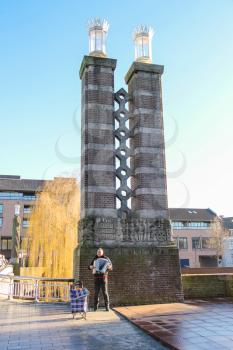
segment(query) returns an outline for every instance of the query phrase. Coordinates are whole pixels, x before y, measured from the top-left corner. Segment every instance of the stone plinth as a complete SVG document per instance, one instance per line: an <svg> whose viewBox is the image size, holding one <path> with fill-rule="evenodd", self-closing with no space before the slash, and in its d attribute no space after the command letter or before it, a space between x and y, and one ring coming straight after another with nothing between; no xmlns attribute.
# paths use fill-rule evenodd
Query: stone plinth
<svg viewBox="0 0 233 350"><path fill-rule="evenodd" d="M170 242L170 224L168 220L137 219L133 218L127 220L121 219L91 218L86 218L80 222L79 229L79 245L75 252L74 263L75 269L75 277L80 278L85 282L85 286L92 292L92 297L90 298L91 306L93 299L93 277L91 271L87 270L92 259L96 254L97 247L102 247L107 255L112 261L114 269L109 275L109 287L112 305L129 305L172 302L183 301L178 251L177 247Z"/></svg>
<svg viewBox="0 0 233 350"><path fill-rule="evenodd" d="M173 302L183 301L183 298L180 275L180 269L178 257L178 249L174 246L154 247L150 246L146 247L103 247L106 255L109 256L112 261L114 269L109 275L109 281L110 301L111 305L128 305L147 304ZM75 255L76 277L80 277L85 282L85 286L91 291L90 302L91 306L93 303L93 277L91 272L87 269L96 253L96 247L93 248L87 247L76 248Z"/></svg>

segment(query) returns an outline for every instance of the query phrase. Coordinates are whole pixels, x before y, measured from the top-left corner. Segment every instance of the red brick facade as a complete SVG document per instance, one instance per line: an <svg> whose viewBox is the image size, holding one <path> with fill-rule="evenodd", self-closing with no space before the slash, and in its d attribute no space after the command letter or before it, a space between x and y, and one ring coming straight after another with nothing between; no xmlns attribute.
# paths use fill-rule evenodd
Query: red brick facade
<svg viewBox="0 0 233 350"><path fill-rule="evenodd" d="M161 303L183 301L182 289L180 275L180 270L177 247L172 246L166 247L113 247L104 249L106 255L111 259L113 266L113 271L109 273L109 281L110 301L111 305L129 305L146 304ZM83 280L85 285L91 291L90 302L92 306L93 290L93 277L91 271L87 269L92 259L96 254L97 248L82 247L76 249L74 254L75 264L75 277Z"/></svg>

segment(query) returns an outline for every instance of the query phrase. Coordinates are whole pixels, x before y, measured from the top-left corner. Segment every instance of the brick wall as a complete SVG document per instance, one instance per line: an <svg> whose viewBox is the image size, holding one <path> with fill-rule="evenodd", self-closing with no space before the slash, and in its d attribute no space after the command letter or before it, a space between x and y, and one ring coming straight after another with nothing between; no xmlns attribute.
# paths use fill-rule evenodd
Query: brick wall
<svg viewBox="0 0 233 350"><path fill-rule="evenodd" d="M110 299L111 305L127 305L148 304L183 301L180 275L180 271L177 247L172 247L141 247L143 248L135 247L124 247L106 248L105 253L112 261L114 270L109 275L109 281ZM88 270L88 266L96 253L96 248L81 247L81 249L77 248L74 255L75 277L79 277L83 280L86 287L90 290L91 294L90 301L92 306L93 294L93 277L91 271ZM80 266L80 276L78 272Z"/></svg>
<svg viewBox="0 0 233 350"><path fill-rule="evenodd" d="M233 274L223 275L208 275L202 274L204 275L182 275L182 281L184 294L185 298L206 298L206 299L218 297L233 297Z"/></svg>
<svg viewBox="0 0 233 350"><path fill-rule="evenodd" d="M182 268L181 271L182 275L189 274L187 275L194 274L217 274L215 275L222 274L233 274L233 267L209 267L205 268Z"/></svg>

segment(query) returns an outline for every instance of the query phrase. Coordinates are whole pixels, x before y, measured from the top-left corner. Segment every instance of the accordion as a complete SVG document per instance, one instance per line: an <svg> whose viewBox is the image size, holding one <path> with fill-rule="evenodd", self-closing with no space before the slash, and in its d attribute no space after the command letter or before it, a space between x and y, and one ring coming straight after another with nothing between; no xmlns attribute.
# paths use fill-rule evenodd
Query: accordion
<svg viewBox="0 0 233 350"><path fill-rule="evenodd" d="M110 264L108 259L103 258L99 258L94 261L94 267L93 271L94 275L96 273L100 273L104 274L107 270Z"/></svg>

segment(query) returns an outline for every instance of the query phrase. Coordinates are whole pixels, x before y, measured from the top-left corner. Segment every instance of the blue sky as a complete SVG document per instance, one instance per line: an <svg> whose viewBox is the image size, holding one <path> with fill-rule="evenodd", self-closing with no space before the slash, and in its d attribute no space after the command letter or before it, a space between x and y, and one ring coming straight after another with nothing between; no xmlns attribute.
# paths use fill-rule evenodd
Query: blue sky
<svg viewBox="0 0 233 350"><path fill-rule="evenodd" d="M210 207L218 213L227 216L233 215L232 205L233 191L233 171L232 160L233 140L232 136L233 118L232 108L233 92L233 0L182 0L178 1L154 0L116 2L103 0L82 1L74 0L0 0L0 115L1 119L0 140L0 174L18 174L25 178L50 178L61 175L74 175L79 173L80 151L80 83L78 73L83 55L88 53L87 20L97 16L108 19L110 26L107 46L108 56L118 59L116 74L116 90L124 85L124 77L134 58L132 31L137 24L148 24L154 27L155 31L153 42L153 62L166 66L163 78L163 95L165 130L167 143L166 152L168 176L168 188L169 206ZM173 138L176 124L178 130ZM57 144L61 154L56 151ZM73 121L75 117L76 127Z"/></svg>

